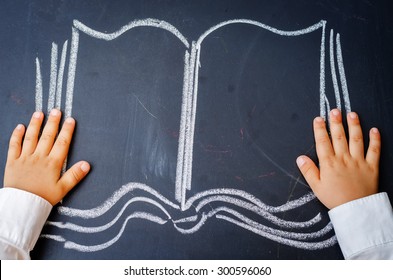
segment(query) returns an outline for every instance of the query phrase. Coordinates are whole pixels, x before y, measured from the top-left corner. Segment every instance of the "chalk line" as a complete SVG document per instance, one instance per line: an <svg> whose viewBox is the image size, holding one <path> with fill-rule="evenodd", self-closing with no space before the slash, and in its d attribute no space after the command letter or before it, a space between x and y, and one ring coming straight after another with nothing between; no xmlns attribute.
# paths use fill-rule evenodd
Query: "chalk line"
<svg viewBox="0 0 393 280"><path fill-rule="evenodd" d="M49 86L49 90L48 105L47 110L48 114L54 107L55 103L56 88L57 80L57 70L58 50L58 45L52 42L51 59L50 79Z"/></svg>
<svg viewBox="0 0 393 280"><path fill-rule="evenodd" d="M131 192L137 190L141 190L149 193L157 198L167 205L175 209L180 209L178 205L171 202L152 188L140 183L131 182L125 185L124 185L99 206L91 209L76 209L63 206L58 207L58 214L64 215L72 217L91 218L95 218L102 215L115 205L122 197ZM297 208L316 198L313 194L309 193L295 200L289 201L282 205L276 206L268 206L254 196L242 190L225 188L219 189L210 189L210 190L198 193L192 197L187 201L182 209L183 211L187 210L198 200L207 196L218 195L225 195L238 196L253 203L255 205L264 211L272 213L282 212Z"/></svg>
<svg viewBox="0 0 393 280"><path fill-rule="evenodd" d="M321 215L320 213L308 221L300 222L287 221L279 218L264 210L257 206L239 199L226 196L218 195L217 196L213 196L205 199L200 202L196 207L196 211L199 212L201 208L202 208L208 204L214 202L225 202L242 208L253 212L265 219L276 225L283 227L290 228L304 228L309 227L321 221Z"/></svg>
<svg viewBox="0 0 393 280"><path fill-rule="evenodd" d="M138 27L146 26L147 27L153 27L160 28L166 30L170 32L174 35L189 49L189 44L186 38L172 25L167 22L161 20L150 18L145 19L133 21L126 25L122 27L118 30L112 33L103 33L92 29L88 27L79 21L75 20L73 22L74 27L86 34L90 36L98 39L102 39L108 41L113 40L117 38L126 32L133 28Z"/></svg>
<svg viewBox="0 0 393 280"><path fill-rule="evenodd" d="M141 183L131 182L125 185L124 185L118 190L109 198L103 203L101 205L91 209L78 209L61 206L57 208L59 214L68 216L73 217L78 217L86 219L91 218L95 218L102 215L108 211L118 201L125 195L130 192L134 190L142 190L149 193L168 205L175 209L181 208L176 204L173 203L157 192L157 191L150 187Z"/></svg>
<svg viewBox="0 0 393 280"><path fill-rule="evenodd" d="M207 213L202 213L201 218L198 223L189 228L181 228L175 224L178 223L196 221L196 216L193 216L176 221L173 221L173 225L176 230L183 234L191 234L197 232L206 222L210 218L214 216L219 219L223 219L266 238L268 238L275 241L280 240L279 242L294 247L312 250L319 246L327 246L326 241L320 242L300 242L293 239L302 240L313 239L321 237L331 231L332 227L331 222L322 229L318 231L309 233L297 233L274 229L263 225L248 218L236 211L227 207L220 207ZM135 212L127 217L117 235L110 240L104 243L96 245L84 245L69 241L66 241L64 237L51 235L41 235L41 237L55 240L61 242L65 242L64 248L73 249L78 251L87 252L99 251L109 247L120 239L129 220L137 218L151 221L161 225L167 223L167 220L163 220L163 219L145 212ZM102 229L96 230L100 227L95 228L79 227L74 225L57 223L57 226L85 233L99 232ZM220 212L226 212L238 218L240 220L245 222L243 223L227 216L218 214Z"/></svg>
<svg viewBox="0 0 393 280"><path fill-rule="evenodd" d="M321 46L320 49L320 116L324 118L325 119L329 118L328 117L325 106L326 97L325 90L325 37L326 21L323 21L322 28Z"/></svg>
<svg viewBox="0 0 393 280"><path fill-rule="evenodd" d="M188 146L188 152L189 162L187 172L185 179L185 186L186 190L191 190L192 169L193 149L194 143L194 139L195 121L197 100L199 63L199 52L196 47L195 42L193 42L191 51L192 55L191 59L192 59L191 63L190 72L190 78L192 81L189 88L189 94L191 98L189 98L189 119L188 141L187 140Z"/></svg>
<svg viewBox="0 0 393 280"><path fill-rule="evenodd" d="M199 215L195 215L188 217L179 219L177 220L173 220L174 225L175 224L180 223L195 222L197 220L198 216Z"/></svg>
<svg viewBox="0 0 393 280"><path fill-rule="evenodd" d="M137 100L138 102L149 115L156 119L158 118L148 110L145 106L135 94L134 95L134 96Z"/></svg>
<svg viewBox="0 0 393 280"><path fill-rule="evenodd" d="M270 206L264 203L259 199L247 192L238 189L226 188L218 188L216 189L212 189L198 193L193 196L187 200L183 210L188 210L192 206L193 206L196 201L206 196L215 195L223 195L238 196L253 203L255 205L267 212L274 213L283 212L297 208L305 204L314 199L315 199L315 195L311 192L297 199L289 201L284 204L277 206Z"/></svg>
<svg viewBox="0 0 393 280"><path fill-rule="evenodd" d="M209 34L222 27L226 25L238 23L243 24L247 24L257 26L263 29L265 29L279 35L284 36L297 36L305 34L310 33L324 26L326 22L326 21L322 20L319 22L313 25L303 29L292 31L286 31L275 28L262 23L257 21L246 19L232 19L234 20L230 20L222 22L212 27L206 31L201 35L197 41L197 46L199 47L203 41Z"/></svg>
<svg viewBox="0 0 393 280"><path fill-rule="evenodd" d="M92 252L99 251L105 249L109 247L118 241L122 235L129 220L138 218L141 219L148 220L155 223L159 224L163 224L167 222L156 216L149 214L141 212L137 213L135 213L127 217L117 235L112 239L104 243L97 245L84 245L78 244L74 242L69 241L65 241L64 248L69 249L71 249L83 252Z"/></svg>
<svg viewBox="0 0 393 280"><path fill-rule="evenodd" d="M271 234L260 229L255 228L243 222L238 221L232 218L228 217L224 215L217 215L217 218L225 220L245 229L250 231L256 234L269 239L273 241L293 247L298 248L310 250L315 250L327 248L332 246L336 244L337 242L336 236L333 236L326 240L318 242L308 242L298 241Z"/></svg>
<svg viewBox="0 0 393 280"><path fill-rule="evenodd" d="M330 112L331 110L330 103L326 95L325 97L325 103L327 112Z"/></svg>
<svg viewBox="0 0 393 280"><path fill-rule="evenodd" d="M191 228L185 229L178 226L174 223L173 225L177 231L183 234L192 234L196 232L203 226L210 216L209 215L205 215L205 213L202 213L202 216L198 223Z"/></svg>
<svg viewBox="0 0 393 280"><path fill-rule="evenodd" d="M36 76L35 95L35 111L40 112L42 112L43 100L43 96L42 77L40 63L40 62L37 56L35 61L36 63Z"/></svg>
<svg viewBox="0 0 393 280"><path fill-rule="evenodd" d="M185 111L184 120L185 118L184 146L183 169L181 181L181 191L180 189L181 198L180 203L183 210L186 198L186 190L191 188L188 185L188 179L191 175L192 170L190 166L190 160L192 160L192 156L190 156L193 148L190 144L191 138L190 129L191 129L190 125L191 121L193 94L192 95L195 80L194 76L196 61L196 53L195 42L192 43L190 58L189 57L188 76L188 84L187 91L182 93L187 96L183 96L186 104L185 107Z"/></svg>
<svg viewBox="0 0 393 280"><path fill-rule="evenodd" d="M60 66L59 66L57 78L56 95L56 103L55 107L60 110L61 108L62 89L63 85L63 80L65 64L67 52L68 41L67 39L63 45L60 62Z"/></svg>
<svg viewBox="0 0 393 280"><path fill-rule="evenodd" d="M184 163L184 159L186 132L186 127L187 109L189 94L188 96L189 80L189 63L190 55L188 51L185 51L184 60L183 88L182 95L183 96L182 101L181 110L180 125L178 145L177 165L176 169L175 192L175 199L180 203L182 202L182 198L183 188L182 183Z"/></svg>
<svg viewBox="0 0 393 280"><path fill-rule="evenodd" d="M79 43L79 33L77 29L73 27L72 30L71 46L70 53L70 58L68 68L68 75L66 92L65 113L65 118L71 117L72 113L74 87L76 68L78 51Z"/></svg>
<svg viewBox="0 0 393 280"><path fill-rule="evenodd" d="M162 205L155 201L151 199L143 197L135 197L127 202L122 208L116 216L116 217L109 222L101 226L93 227L88 227L82 226L72 223L68 223L56 222L48 221L46 224L50 226L72 230L77 232L90 233L102 232L113 226L120 218L123 214L128 206L136 202L143 202L154 205L162 211L167 217L167 219L171 219L170 215ZM141 212L134 212L137 213L143 213Z"/></svg>
<svg viewBox="0 0 393 280"><path fill-rule="evenodd" d="M335 67L335 63L334 44L334 32L332 28L330 31L330 38L329 42L330 52L329 51L330 63L331 73L334 91L335 95L336 103L337 108L341 111L341 100L340 95L337 78ZM329 110L328 110L329 112L331 111Z"/></svg>
<svg viewBox="0 0 393 280"><path fill-rule="evenodd" d="M44 238L49 239L60 242L66 242L66 239L64 237L56 235L46 234L42 234L41 233L40 238Z"/></svg>
<svg viewBox="0 0 393 280"><path fill-rule="evenodd" d="M336 44L337 60L340 78L341 85L342 91L345 107L346 113L352 112L351 111L351 107L348 89L346 79L344 66L342 54L340 39L340 35L341 34L337 33L336 38Z"/></svg>
<svg viewBox="0 0 393 280"><path fill-rule="evenodd" d="M190 126L188 137L189 150L188 157L189 155L187 174L185 182L185 186L187 190L191 190L192 178L193 153L195 128L196 114L197 107L198 87L199 68L200 62L199 64L200 58L200 49L197 49L197 46L193 45L196 50L194 68L193 66L194 71L190 75L194 75L193 80L193 88L191 92L192 99L190 103L191 106L190 111L190 121L189 128Z"/></svg>
<svg viewBox="0 0 393 280"><path fill-rule="evenodd" d="M309 240L319 238L325 235L330 232L333 228L332 224L329 222L325 227L318 231L306 233L301 233L289 231L285 231L272 228L259 223L253 220L230 208L226 207L220 207L214 210L214 214L218 219L219 215L215 215L220 212L225 212L230 214L236 217L240 221L244 222L252 227L274 235L284 237L290 239L305 240Z"/></svg>

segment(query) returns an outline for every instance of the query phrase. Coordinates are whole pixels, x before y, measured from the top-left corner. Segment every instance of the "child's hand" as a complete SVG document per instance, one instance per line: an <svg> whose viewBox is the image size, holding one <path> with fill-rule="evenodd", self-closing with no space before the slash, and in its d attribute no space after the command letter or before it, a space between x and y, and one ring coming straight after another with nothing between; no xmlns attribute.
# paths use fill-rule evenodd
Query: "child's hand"
<svg viewBox="0 0 393 280"><path fill-rule="evenodd" d="M4 186L16 188L33 193L45 199L53 205L57 204L75 185L85 177L90 169L90 165L84 161L79 162L74 165L66 172L61 176L62 166L66 159L75 126L75 119L69 118L66 120L58 136L57 136L61 115L59 110L52 110L42 133L41 137L39 137L41 127L44 117L43 113L39 112L34 113L25 135L25 127L19 124L15 129L10 140L7 160L4 177Z"/></svg>
<svg viewBox="0 0 393 280"><path fill-rule="evenodd" d="M335 109L330 112L330 128L332 141L329 137L324 120L320 117L314 118L314 134L317 154L319 161L319 169L309 157L303 156L298 157L297 163L303 175L315 194L322 203L330 209L350 201L367 196L371 195L376 193L378 188L378 172L381 144L380 135L378 129L374 128L370 130L370 141L366 157L364 155L364 148L362 131L357 114L352 112L347 115L349 134L349 144L348 144L343 127L341 114L339 110Z"/></svg>

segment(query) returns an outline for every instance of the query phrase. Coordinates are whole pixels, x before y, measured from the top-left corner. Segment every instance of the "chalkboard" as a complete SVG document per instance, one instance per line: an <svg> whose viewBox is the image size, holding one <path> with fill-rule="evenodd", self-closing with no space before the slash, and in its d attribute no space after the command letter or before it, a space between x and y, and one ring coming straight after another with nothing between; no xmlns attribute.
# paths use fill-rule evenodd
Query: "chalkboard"
<svg viewBox="0 0 393 280"><path fill-rule="evenodd" d="M376 125L382 133L383 145L379 188L392 198L393 140L393 75L393 22L391 1L115 1L17 1L1 0L0 6L0 116L2 131L0 135L0 168L4 169L9 136L17 123L27 123L34 109L46 112L55 106L77 120L77 127L68 160L68 166L82 159L90 162L93 170L53 211L31 256L38 259L342 259L326 209L314 196L296 166L295 159L299 154L307 154L316 159L312 128L313 117L320 115L324 117L331 108L339 107L345 113L352 110L359 113L365 131Z"/></svg>

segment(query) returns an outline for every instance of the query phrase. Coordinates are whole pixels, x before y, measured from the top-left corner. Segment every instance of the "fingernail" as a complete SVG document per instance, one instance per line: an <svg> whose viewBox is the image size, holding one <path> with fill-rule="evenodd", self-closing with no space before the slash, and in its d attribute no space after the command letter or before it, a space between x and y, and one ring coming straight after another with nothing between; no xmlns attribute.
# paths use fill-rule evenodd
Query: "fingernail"
<svg viewBox="0 0 393 280"><path fill-rule="evenodd" d="M296 162L299 168L303 166L306 162L304 158L301 156L297 158Z"/></svg>
<svg viewBox="0 0 393 280"><path fill-rule="evenodd" d="M66 120L67 123L71 124L75 122L75 121L72 117L68 117Z"/></svg>
<svg viewBox="0 0 393 280"><path fill-rule="evenodd" d="M380 133L379 132L378 128L372 128L371 131L372 133L376 134Z"/></svg>
<svg viewBox="0 0 393 280"><path fill-rule="evenodd" d="M41 116L41 112L35 112L33 115L34 118L39 119Z"/></svg>
<svg viewBox="0 0 393 280"><path fill-rule="evenodd" d="M352 112L348 114L349 118L353 119L353 120L357 118L357 114L353 112Z"/></svg>
<svg viewBox="0 0 393 280"><path fill-rule="evenodd" d="M334 109L333 108L332 113L334 116L339 116L340 115L340 111L338 109Z"/></svg>
<svg viewBox="0 0 393 280"><path fill-rule="evenodd" d="M23 125L22 124L18 124L16 128L16 130L22 130L23 129Z"/></svg>
<svg viewBox="0 0 393 280"><path fill-rule="evenodd" d="M87 163L85 162L81 164L80 167L83 172L85 172L89 171L90 167L91 166Z"/></svg>
<svg viewBox="0 0 393 280"><path fill-rule="evenodd" d="M52 109L50 113L52 116L58 116L60 113L61 112L57 109Z"/></svg>
<svg viewBox="0 0 393 280"><path fill-rule="evenodd" d="M315 120L316 122L320 123L324 122L324 119L321 117L316 117Z"/></svg>

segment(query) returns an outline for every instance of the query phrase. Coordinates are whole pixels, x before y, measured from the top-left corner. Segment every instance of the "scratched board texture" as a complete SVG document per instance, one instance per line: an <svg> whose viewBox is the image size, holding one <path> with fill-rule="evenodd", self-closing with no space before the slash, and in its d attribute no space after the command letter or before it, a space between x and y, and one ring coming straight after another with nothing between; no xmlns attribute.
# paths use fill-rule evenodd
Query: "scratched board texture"
<svg viewBox="0 0 393 280"><path fill-rule="evenodd" d="M77 119L77 127L68 159L68 166L82 159L89 161L92 167L90 174L53 210L32 254L32 259L342 259L326 209L314 196L294 163L297 155L306 154L316 159L312 128L313 117L325 114L331 108L340 107L344 113L350 110L359 112L365 132L375 125L381 130L383 143L379 188L393 198L393 147L393 88L393 5L391 1L70 1L18 1L0 0L0 168L4 171L9 135L18 122L26 124L35 109L46 112L54 106ZM59 101L51 105L50 96Z"/></svg>

